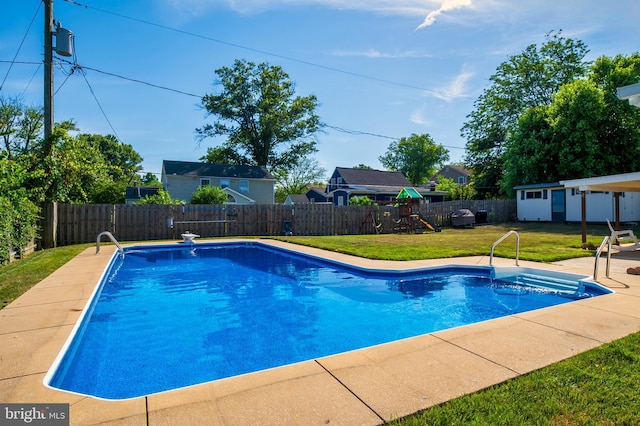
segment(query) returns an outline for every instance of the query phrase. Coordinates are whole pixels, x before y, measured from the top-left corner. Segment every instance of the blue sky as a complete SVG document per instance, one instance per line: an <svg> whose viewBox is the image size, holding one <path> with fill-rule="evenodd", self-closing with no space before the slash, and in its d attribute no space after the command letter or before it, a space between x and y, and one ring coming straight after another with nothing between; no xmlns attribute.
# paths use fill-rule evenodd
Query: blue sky
<svg viewBox="0 0 640 426"><path fill-rule="evenodd" d="M295 84L298 96L315 95L319 102L318 114L329 127L317 135L319 152L315 155L328 176L336 166L351 167L362 163L382 170L378 158L395 138L426 133L449 150L452 161L463 160L465 141L459 131L497 66L532 43L543 44L546 32L561 30L564 36L583 40L591 50L587 59L640 52L640 1L631 0L279 0L54 0L54 18L74 33L76 61L84 69L66 77L72 65L62 62L55 72L55 121L73 119L83 133L114 134L124 143L130 144L144 157L143 170L160 174L162 160L198 161L208 147L221 143L223 139L207 139L198 145L194 130L211 121L200 107L200 96L215 91L215 70L241 59L281 66ZM42 0L18 0L0 5L0 96L21 96L27 105L43 105L43 26Z"/></svg>

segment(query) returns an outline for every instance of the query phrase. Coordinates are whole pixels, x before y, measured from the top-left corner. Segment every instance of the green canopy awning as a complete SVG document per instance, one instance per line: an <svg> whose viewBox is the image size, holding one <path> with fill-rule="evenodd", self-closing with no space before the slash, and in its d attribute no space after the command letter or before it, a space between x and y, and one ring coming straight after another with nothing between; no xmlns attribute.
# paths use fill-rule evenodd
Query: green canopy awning
<svg viewBox="0 0 640 426"><path fill-rule="evenodd" d="M402 199L420 199L424 198L422 196L415 188L411 187L404 187L399 193L396 198L399 200Z"/></svg>

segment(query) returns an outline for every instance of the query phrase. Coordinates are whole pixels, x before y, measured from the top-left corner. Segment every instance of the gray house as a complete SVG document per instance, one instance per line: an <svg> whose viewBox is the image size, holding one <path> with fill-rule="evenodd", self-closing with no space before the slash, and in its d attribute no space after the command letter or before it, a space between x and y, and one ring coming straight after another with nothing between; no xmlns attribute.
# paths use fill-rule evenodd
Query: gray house
<svg viewBox="0 0 640 426"><path fill-rule="evenodd" d="M467 185L470 181L471 171L463 166L446 165L435 174L430 180L433 184L438 185L438 177L441 176L451 179L456 183L462 185Z"/></svg>
<svg viewBox="0 0 640 426"><path fill-rule="evenodd" d="M274 189L275 179L265 167L257 166L218 164L164 160L162 166L161 181L165 190L169 193L172 198L187 201L191 200L191 196L200 186L217 186L223 189L228 195L228 203L235 204L274 204Z"/></svg>
<svg viewBox="0 0 640 426"><path fill-rule="evenodd" d="M369 169L347 168L337 167L331 176L326 190L328 198L336 205L348 205L350 198L356 196L367 196L374 202L378 204L387 204L395 202L397 195L404 188L412 186L401 172L384 171ZM436 191L424 187L416 189L423 198L423 202L439 202L444 200L446 192Z"/></svg>

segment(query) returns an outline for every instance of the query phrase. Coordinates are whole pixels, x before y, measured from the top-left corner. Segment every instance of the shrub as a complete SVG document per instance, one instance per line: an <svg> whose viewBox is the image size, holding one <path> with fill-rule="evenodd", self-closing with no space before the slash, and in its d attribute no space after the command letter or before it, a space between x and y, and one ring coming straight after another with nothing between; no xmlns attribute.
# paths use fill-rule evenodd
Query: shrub
<svg viewBox="0 0 640 426"><path fill-rule="evenodd" d="M228 195L220 188L216 186L201 186L192 194L190 202L192 204L223 204L228 200Z"/></svg>
<svg viewBox="0 0 640 426"><path fill-rule="evenodd" d="M172 199L169 193L163 189L159 189L157 194L153 195L148 195L139 200L136 204L160 204L164 205L169 204L184 204L184 201L175 199Z"/></svg>

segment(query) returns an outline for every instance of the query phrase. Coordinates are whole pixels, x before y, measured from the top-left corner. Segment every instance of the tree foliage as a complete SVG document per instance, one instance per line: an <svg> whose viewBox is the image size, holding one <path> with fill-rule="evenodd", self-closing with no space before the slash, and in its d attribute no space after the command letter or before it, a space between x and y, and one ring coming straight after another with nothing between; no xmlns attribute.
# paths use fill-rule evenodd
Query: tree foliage
<svg viewBox="0 0 640 426"><path fill-rule="evenodd" d="M192 194L190 202L192 204L223 204L227 202L228 197L227 193L223 191L220 187L214 186L201 186Z"/></svg>
<svg viewBox="0 0 640 426"><path fill-rule="evenodd" d="M514 186L637 171L640 166L640 110L617 98L616 88L640 79L640 57L637 53L631 58L617 57L613 59L603 57L598 59L592 68L588 80L579 79L564 85L553 95L551 104L528 109L521 116L506 144L505 161L505 172L501 182L504 193L512 193Z"/></svg>
<svg viewBox="0 0 640 426"><path fill-rule="evenodd" d="M368 206L372 205L372 201L369 197L365 196L352 196L354 197L350 197L348 202L350 206Z"/></svg>
<svg viewBox="0 0 640 426"><path fill-rule="evenodd" d="M32 144L40 138L44 124L44 116L41 108L31 107L26 107L18 97L11 97L7 98L0 96L0 136L2 137L3 149L8 160L14 159L20 155L29 152Z"/></svg>
<svg viewBox="0 0 640 426"><path fill-rule="evenodd" d="M149 204L170 205L185 204L185 201L171 198L169 193L163 189L159 189L157 194L151 195L147 195L135 203L138 204Z"/></svg>
<svg viewBox="0 0 640 426"><path fill-rule="evenodd" d="M442 176L438 176L438 183L435 189L438 191L444 191L448 192L447 200L473 200L476 196L476 192L474 188L472 183L464 185L462 185L454 181L453 179Z"/></svg>
<svg viewBox="0 0 640 426"><path fill-rule="evenodd" d="M277 185L283 188L286 194L301 194L306 192L311 185L324 178L326 170L320 166L319 162L315 158L309 157L300 157L298 161L287 166L278 169L273 172Z"/></svg>
<svg viewBox="0 0 640 426"><path fill-rule="evenodd" d="M489 196L496 196L500 192L498 183L501 179L504 168L506 141L515 130L521 116L526 110L551 104L553 94L559 91L562 86L584 76L589 65L583 60L589 50L582 41L562 37L560 32L546 34L546 42L540 47L532 44L519 54L511 56L497 68L496 72L490 78L491 84L474 103L474 110L467 116L467 120L461 130L462 135L467 141L465 163L472 170L476 188Z"/></svg>
<svg viewBox="0 0 640 426"><path fill-rule="evenodd" d="M319 118L316 114L317 100L315 96L295 96L294 85L282 68L264 63L258 64L241 60L236 60L233 67L223 67L215 71L219 79L220 91L215 94L206 94L202 100L202 106L215 120L213 124L207 124L195 130L201 140L208 137L226 136L227 140L220 147L211 149L207 155L207 162L242 164L265 166L272 172L296 163L301 159L316 151L316 143L312 136L321 127Z"/></svg>
<svg viewBox="0 0 640 426"><path fill-rule="evenodd" d="M389 170L402 172L412 185L419 186L425 183L434 175L438 167L449 159L449 153L444 147L435 143L429 134L419 135L413 134L407 138L403 138L396 142L392 142L384 155L379 157L380 162Z"/></svg>

